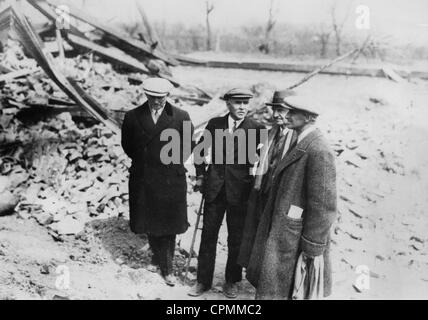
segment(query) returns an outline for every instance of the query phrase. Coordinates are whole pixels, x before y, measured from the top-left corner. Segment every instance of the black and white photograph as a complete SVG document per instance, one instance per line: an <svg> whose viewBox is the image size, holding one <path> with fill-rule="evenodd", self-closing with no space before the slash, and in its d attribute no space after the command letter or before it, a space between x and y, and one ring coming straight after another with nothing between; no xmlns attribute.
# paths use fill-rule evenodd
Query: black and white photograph
<svg viewBox="0 0 428 320"><path fill-rule="evenodd" d="M72 300L181 301L180 307L172 302L162 311L165 316L264 314L262 300L428 300L428 0L35 0L0 0L0 300ZM209 309L193 307L198 302L213 303Z"/></svg>

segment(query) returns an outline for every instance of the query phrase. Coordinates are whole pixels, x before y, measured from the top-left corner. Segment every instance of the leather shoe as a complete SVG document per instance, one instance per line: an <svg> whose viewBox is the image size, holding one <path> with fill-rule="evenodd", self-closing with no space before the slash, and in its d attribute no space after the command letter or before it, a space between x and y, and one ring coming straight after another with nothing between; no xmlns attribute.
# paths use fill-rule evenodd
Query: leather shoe
<svg viewBox="0 0 428 320"><path fill-rule="evenodd" d="M188 293L189 296L194 297L198 297L200 296L210 289L201 283L198 283L194 285Z"/></svg>
<svg viewBox="0 0 428 320"><path fill-rule="evenodd" d="M157 273L159 271L159 267L156 265L151 264L149 265L148 265L146 269L150 272L155 273Z"/></svg>
<svg viewBox="0 0 428 320"><path fill-rule="evenodd" d="M237 284L227 283L223 286L223 293L226 297L230 299L234 299L237 298L238 294L238 288Z"/></svg>
<svg viewBox="0 0 428 320"><path fill-rule="evenodd" d="M175 286L175 280L173 276L172 275L168 275L164 277L164 280L167 285L173 287Z"/></svg>

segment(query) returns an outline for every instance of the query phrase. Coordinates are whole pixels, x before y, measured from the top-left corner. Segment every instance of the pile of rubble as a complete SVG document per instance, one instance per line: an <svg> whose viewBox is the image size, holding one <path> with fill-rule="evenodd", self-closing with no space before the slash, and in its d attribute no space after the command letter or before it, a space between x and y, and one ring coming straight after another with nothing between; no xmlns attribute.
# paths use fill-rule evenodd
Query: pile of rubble
<svg viewBox="0 0 428 320"><path fill-rule="evenodd" d="M18 42L11 40L3 41L4 52L0 54L1 75L0 126L0 192L1 196L0 215L16 212L24 219L32 217L42 225L48 227L54 237L58 239L65 235L76 235L83 231L86 223L92 219L103 219L124 215L128 206L127 184L129 160L123 153L117 133L125 112L141 104L146 99L140 85L148 75L140 73L119 73L121 64L105 63L85 54L79 54L69 58L59 57L55 59L44 51L44 44L34 34L31 26L16 9L8 9L0 18L18 19ZM192 92L177 86L174 101L180 105L185 98L192 97Z"/></svg>
<svg viewBox="0 0 428 320"><path fill-rule="evenodd" d="M64 113L46 121L41 121L33 125L27 126L14 119L13 124L6 129L7 135L18 134L21 142L4 151L0 165L2 178L5 183L5 189L14 194L19 202L15 208L20 217L26 219L32 217L36 219L41 225L48 226L54 236L77 234L83 230L86 222L93 218L104 219L125 214L128 200L127 189L127 169L130 165L129 160L123 153L118 138L102 125L98 125L88 128L79 128L72 119L70 113Z"/></svg>
<svg viewBox="0 0 428 320"><path fill-rule="evenodd" d="M17 77L4 81L1 88L0 111L1 115L0 132L0 170L4 195L5 207L4 213L16 212L23 219L33 218L42 225L48 227L54 237L58 239L65 235L76 235L83 231L86 223L93 219L104 219L126 215L128 204L127 184L130 161L124 153L120 145L119 136L115 134L104 124L96 120L67 96L54 81L38 70L23 77ZM73 58L66 58L61 69L68 76L81 81L81 87L103 107L111 118L120 123L125 112L142 104L146 100L140 84L145 76L140 74L122 74L113 69L112 65L108 63L91 61L89 57L80 55ZM16 70L36 70L38 63L24 54L23 49L18 43L9 40L6 52L0 55L0 65ZM172 98L175 104L191 112L192 118L198 118L198 111L209 117L226 111L225 104L217 99L203 107L196 106L194 102L179 98L181 89L175 89ZM270 89L260 85L253 88L257 97L256 104L270 95ZM194 124L203 128L204 121L203 117Z"/></svg>

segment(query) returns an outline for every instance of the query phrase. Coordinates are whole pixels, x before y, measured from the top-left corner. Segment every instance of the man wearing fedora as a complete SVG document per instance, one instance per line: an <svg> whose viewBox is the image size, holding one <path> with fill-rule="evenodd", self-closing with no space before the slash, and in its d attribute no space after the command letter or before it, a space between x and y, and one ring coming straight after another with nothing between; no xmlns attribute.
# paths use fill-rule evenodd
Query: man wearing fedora
<svg viewBox="0 0 428 320"><path fill-rule="evenodd" d="M187 191L186 170L183 163L177 164L166 164L161 158L161 151L168 142L160 140L161 132L167 129L176 129L181 135L181 141L183 141L183 122L191 123L188 113L175 107L166 100L173 86L169 81L159 78L151 78L144 81L143 86L148 101L141 106L128 112L125 116L122 129L122 145L125 152L132 160L129 179L130 226L132 231L137 234L147 234L152 254L152 265L148 268L155 273L159 268L167 285L174 286L173 267L173 260L177 234L182 234L188 229L187 210ZM181 153L183 153L183 145L180 145Z"/></svg>
<svg viewBox="0 0 428 320"><path fill-rule="evenodd" d="M244 163L240 163L240 146L236 142L231 146L223 143L223 150L216 150L213 146L211 159L213 163L208 166L204 165L196 165L198 180L197 184L203 191L205 198L202 235L198 259L197 283L188 294L192 296L199 296L211 288L214 274L218 236L225 214L228 232L228 256L225 275L226 280L223 289L224 295L229 298L236 298L238 293L237 283L242 280L242 268L237 262L241 240L247 209L247 202L254 180L252 173L256 160L252 162L250 155L246 154ZM254 150L254 159L260 138L260 131L263 126L246 117L249 110L249 102L253 95L248 89L232 89L223 97L230 112L224 117L215 118L209 121L206 130L212 137L212 146L220 145L216 131L227 132L234 135L241 134L245 137L247 146L243 150ZM216 163L216 154L223 152L223 163ZM257 135L255 141L251 141L249 131L255 131ZM225 162L228 155L232 155L233 163ZM204 143L203 139L198 143Z"/></svg>
<svg viewBox="0 0 428 320"><path fill-rule="evenodd" d="M294 96L285 98L285 103L290 109L287 115L288 128L296 131L298 135L297 143L278 163L272 175L272 185L264 212L261 217L248 266L251 276L248 280L256 287L256 299L281 299L302 298L306 299L327 297L331 294L332 274L329 254L331 229L336 217L337 202L335 157L327 141L319 129L314 125L320 112L318 108L314 107L315 103L306 97Z"/></svg>
<svg viewBox="0 0 428 320"><path fill-rule="evenodd" d="M272 109L272 117L273 123L272 127L269 131L268 141L267 142L268 146L266 150L261 156L256 173L255 182L248 201L248 209L238 261L241 266L247 268L253 245L260 217L266 205L272 183L272 176L275 169L280 160L287 154L290 149L297 141L297 133L293 130L287 128L288 121L286 117L290 107L284 103L286 98L295 94L292 90L287 90L274 92L273 101L265 104ZM251 269L247 271L247 278L251 276Z"/></svg>

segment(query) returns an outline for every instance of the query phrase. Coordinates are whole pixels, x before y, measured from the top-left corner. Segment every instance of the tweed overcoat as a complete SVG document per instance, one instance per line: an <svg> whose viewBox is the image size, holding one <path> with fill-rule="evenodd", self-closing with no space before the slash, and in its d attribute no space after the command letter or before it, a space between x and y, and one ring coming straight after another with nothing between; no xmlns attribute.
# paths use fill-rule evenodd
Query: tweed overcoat
<svg viewBox="0 0 428 320"><path fill-rule="evenodd" d="M274 172L272 190L259 224L254 245L247 270L247 278L256 288L256 299L291 299L294 283L294 275L298 257L302 252L311 257L323 255L325 263L324 274L324 291L326 297L331 294L332 273L329 252L330 234L332 225L336 218L337 203L335 158L333 153L322 133L317 129L304 138L293 150L283 158ZM289 213L292 206L303 210L302 217L297 219L289 217Z"/></svg>

